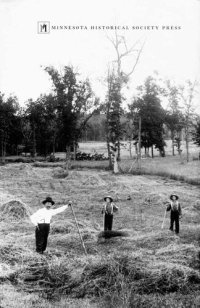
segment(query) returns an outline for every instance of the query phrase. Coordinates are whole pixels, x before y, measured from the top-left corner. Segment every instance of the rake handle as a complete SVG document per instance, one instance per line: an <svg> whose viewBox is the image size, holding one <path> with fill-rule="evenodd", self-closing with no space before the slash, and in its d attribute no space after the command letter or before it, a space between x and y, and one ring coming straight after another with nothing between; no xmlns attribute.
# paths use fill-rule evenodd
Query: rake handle
<svg viewBox="0 0 200 308"><path fill-rule="evenodd" d="M164 225L167 211L165 210L163 221L161 228L162 230L164 227Z"/></svg>
<svg viewBox="0 0 200 308"><path fill-rule="evenodd" d="M72 210L72 214L73 214L77 229L78 229L79 236L81 241L82 246L84 250L85 255L87 256L87 253L83 239L81 235L81 234L78 224L74 211L72 204L70 204L71 210Z"/></svg>

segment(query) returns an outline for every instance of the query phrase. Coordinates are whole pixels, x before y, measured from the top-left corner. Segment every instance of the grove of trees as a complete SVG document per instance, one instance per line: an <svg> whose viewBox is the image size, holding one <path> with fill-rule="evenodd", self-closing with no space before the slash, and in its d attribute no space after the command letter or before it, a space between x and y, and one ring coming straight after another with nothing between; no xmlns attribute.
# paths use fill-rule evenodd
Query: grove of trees
<svg viewBox="0 0 200 308"><path fill-rule="evenodd" d="M161 86L155 77L148 76L142 85L137 88L137 93L130 101L126 101L127 108L123 108L124 97L123 90L129 82L130 78L139 62L144 44L142 44L136 49L134 45L128 49L125 38L116 33L114 38L110 40L114 48L116 57L108 70L106 79L107 93L104 102L94 95L89 79L83 80L75 69L71 66L64 66L62 72L50 66L44 69L48 75L52 86L52 93L44 94L35 100L29 99L24 108L20 107L17 97L13 96L5 98L4 94L0 92L0 157L4 160L6 155L17 155L22 152L29 152L32 156L53 154L57 151L65 151L67 161L73 150L75 160L78 141L106 141L110 168L115 169L115 173L119 171L117 163L120 159L121 140L127 140L130 144L130 157L131 155L131 144L134 143L137 155L141 158L141 147L147 156L154 157L154 149L158 149L160 156L165 157L165 138L167 134L172 139L172 155L175 155L175 146L181 156L181 140L184 131L186 145L187 161L189 161L189 143L191 139L200 147L200 121L194 110L194 99L198 81L186 81L184 85L177 85L167 79ZM137 51L134 57L133 65L128 72L123 66L123 62L128 56L132 56ZM165 100L165 109L162 105Z"/></svg>

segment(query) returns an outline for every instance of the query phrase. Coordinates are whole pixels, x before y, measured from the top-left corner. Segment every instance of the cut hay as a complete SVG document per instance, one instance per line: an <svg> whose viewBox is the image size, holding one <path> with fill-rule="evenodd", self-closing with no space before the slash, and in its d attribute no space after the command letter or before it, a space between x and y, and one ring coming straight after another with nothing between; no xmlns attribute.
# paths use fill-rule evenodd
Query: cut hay
<svg viewBox="0 0 200 308"><path fill-rule="evenodd" d="M50 168L54 167L55 168L59 167L63 167L67 164L63 162L55 162L57 163L53 162L36 162L32 165L35 167L44 168Z"/></svg>
<svg viewBox="0 0 200 308"><path fill-rule="evenodd" d="M160 203L164 201L166 201L167 197L162 196L164 195L153 193L148 194L145 198L145 203L150 204Z"/></svg>
<svg viewBox="0 0 200 308"><path fill-rule="evenodd" d="M11 268L11 266L5 263L0 263L0 282L4 281L8 279L10 275L14 273L14 269Z"/></svg>
<svg viewBox="0 0 200 308"><path fill-rule="evenodd" d="M162 262L155 260L149 263L149 260L142 257L129 256L119 253L108 257L98 258L92 258L85 263L75 260L62 259L58 262L57 258L52 260L51 264L43 259L39 261L30 263L20 271L16 277L18 284L22 284L24 290L32 292L36 292L41 291L51 297L57 294L68 294L76 298L91 296L101 297L116 292L121 292L125 289L129 291L133 294L164 294L178 292L185 295L185 292L195 291L199 290L200 276L199 271L174 263ZM77 262L80 264L77 268ZM77 274L77 276L74 271L74 267Z"/></svg>
<svg viewBox="0 0 200 308"><path fill-rule="evenodd" d="M1 204L0 207L1 219L16 220L21 220L29 217L31 212L30 211L29 207L26 204L19 200L13 199L14 200L10 200L5 203Z"/></svg>
<svg viewBox="0 0 200 308"><path fill-rule="evenodd" d="M75 183L76 184L77 182L87 187L88 186L92 186L90 187L97 186L102 186L106 185L105 181L101 179L101 178L98 174L94 173L88 176L88 172L80 171L82 172L73 171L71 172L70 173L68 179Z"/></svg>
<svg viewBox="0 0 200 308"><path fill-rule="evenodd" d="M75 229L75 227L73 223L68 222L64 224L60 223L59 225L57 222L55 222L51 224L51 233L54 234L60 233L63 234L63 233L66 234L71 233L71 231Z"/></svg>
<svg viewBox="0 0 200 308"><path fill-rule="evenodd" d="M200 200L196 200L195 204L193 206L196 210L200 211Z"/></svg>
<svg viewBox="0 0 200 308"><path fill-rule="evenodd" d="M53 172L53 177L58 179L62 178L60 179L68 177L69 173L70 172L66 169L62 168L56 168Z"/></svg>
<svg viewBox="0 0 200 308"><path fill-rule="evenodd" d="M128 232L124 231L116 231L112 230L114 231L103 231L99 233L98 238L105 238L120 237L127 237L129 236Z"/></svg>

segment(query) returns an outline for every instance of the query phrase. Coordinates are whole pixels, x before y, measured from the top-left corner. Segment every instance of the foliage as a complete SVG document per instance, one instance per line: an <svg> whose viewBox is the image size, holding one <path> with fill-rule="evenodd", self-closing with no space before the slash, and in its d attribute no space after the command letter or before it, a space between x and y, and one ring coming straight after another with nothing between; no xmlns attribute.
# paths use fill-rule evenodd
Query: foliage
<svg viewBox="0 0 200 308"><path fill-rule="evenodd" d="M200 146L200 123L199 121L195 127L195 132L193 132L193 138L192 138L195 144L198 144L196 145Z"/></svg>
<svg viewBox="0 0 200 308"><path fill-rule="evenodd" d="M45 70L51 78L54 88L56 107L57 119L57 123L59 127L59 139L63 146L63 147L70 146L80 138L82 134L87 122L91 116L95 109L98 103L98 100L94 100L94 95L91 89L90 85L89 80L81 81L77 78L78 75L71 66L65 66L63 70L63 74L59 73L55 68L51 67L46 67Z"/></svg>
<svg viewBox="0 0 200 308"><path fill-rule="evenodd" d="M165 144L163 136L163 126L165 119L165 112L161 105L161 101L159 96L161 92L161 90L152 77L148 77L145 82L144 86L140 86L138 89L140 94L137 98L134 98L133 102L129 106L130 113L128 117L133 119L135 129L135 133L133 139L136 140L136 144L138 141L138 129L139 118L141 118L141 147L148 149L154 145L160 152L162 156L165 156L164 148Z"/></svg>
<svg viewBox="0 0 200 308"><path fill-rule="evenodd" d="M195 115L194 111L195 111L194 101L194 97L196 92L196 88L198 85L198 84L197 80L194 80L194 82L187 80L184 84L179 87L180 95L184 107L183 108L184 124L185 136L186 146L187 158L187 162L189 162L189 145L191 129L193 128L194 124Z"/></svg>
<svg viewBox="0 0 200 308"><path fill-rule="evenodd" d="M82 135L88 121L99 105L99 100L95 98L90 85L89 80L82 81L78 79L78 74L74 71L73 67L65 66L62 73L59 73L54 67L46 67L45 70L51 78L54 88L54 94L42 95L34 102L31 98L27 104L26 109L21 111L21 129L23 133L24 141L26 147L25 151L31 152L34 157L36 153L46 155L52 152L54 154L56 150L61 151L65 151L67 146L76 146L78 141Z"/></svg>
<svg viewBox="0 0 200 308"><path fill-rule="evenodd" d="M114 75L114 73L108 77L109 89L109 91L107 97L108 102L109 106L109 113L107 116L107 121L109 138L109 142L112 144L113 148L118 147L120 144L120 140L122 137L123 132L122 131L122 127L120 121L121 116L123 113L122 106L121 108L122 99L121 90L121 86L119 78Z"/></svg>
<svg viewBox="0 0 200 308"><path fill-rule="evenodd" d="M15 154L17 151L17 146L21 140L22 139L22 135L20 129L20 123L18 115L19 106L18 103L17 98L15 97L10 96L9 98L5 99L4 95L0 92L0 147L1 149L0 156L4 156L7 154L5 153Z"/></svg>
<svg viewBox="0 0 200 308"><path fill-rule="evenodd" d="M77 152L76 156L76 160L78 161L81 160L79 161L83 160L82 161L86 160L93 161L101 161L109 159L105 157L104 154L102 154L94 153L94 154L82 152L78 151L80 152Z"/></svg>

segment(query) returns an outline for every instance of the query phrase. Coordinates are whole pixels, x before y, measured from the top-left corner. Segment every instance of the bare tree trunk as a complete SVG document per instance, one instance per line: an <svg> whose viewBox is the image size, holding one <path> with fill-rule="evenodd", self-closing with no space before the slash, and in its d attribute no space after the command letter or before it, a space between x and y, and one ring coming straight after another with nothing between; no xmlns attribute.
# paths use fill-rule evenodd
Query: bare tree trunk
<svg viewBox="0 0 200 308"><path fill-rule="evenodd" d="M52 151L53 149L53 154L55 157L55 139L56 139L54 134L53 139L53 146L52 144L53 148Z"/></svg>
<svg viewBox="0 0 200 308"><path fill-rule="evenodd" d="M117 159L118 157L118 151L116 150L117 151L113 151L114 161L114 169L113 167L114 174L118 174L119 172L119 167Z"/></svg>
<svg viewBox="0 0 200 308"><path fill-rule="evenodd" d="M138 159L138 146L136 142L135 146L135 150L137 161Z"/></svg>
<svg viewBox="0 0 200 308"><path fill-rule="evenodd" d="M121 153L120 144L120 140L118 140L117 149L118 151L117 156L117 160L120 161L121 159Z"/></svg>
<svg viewBox="0 0 200 308"><path fill-rule="evenodd" d="M186 126L185 130L185 134L186 148L186 156L187 158L186 157L188 163L189 161L189 141L188 130L188 126Z"/></svg>
<svg viewBox="0 0 200 308"><path fill-rule="evenodd" d="M110 148L110 146L108 138L107 139L107 148L108 152L109 164L109 169L112 169L112 156Z"/></svg>
<svg viewBox="0 0 200 308"><path fill-rule="evenodd" d="M153 146L152 144L151 149L152 158L154 158L154 153Z"/></svg>
<svg viewBox="0 0 200 308"><path fill-rule="evenodd" d="M67 145L66 148L66 169L68 170L70 166L71 158L70 146Z"/></svg>
<svg viewBox="0 0 200 308"><path fill-rule="evenodd" d="M36 142L35 129L35 124L33 124L33 155L34 159L36 155Z"/></svg>
<svg viewBox="0 0 200 308"><path fill-rule="evenodd" d="M139 158L138 162L138 166L140 170L141 168L141 115L139 118L139 127L138 142L138 150L139 154L138 158Z"/></svg>
<svg viewBox="0 0 200 308"><path fill-rule="evenodd" d="M74 154L73 152L74 156L73 154L74 158L73 156L74 160L75 161L76 161L76 157L77 151L76 143L77 142L73 141L73 150Z"/></svg>
<svg viewBox="0 0 200 308"><path fill-rule="evenodd" d="M129 145L129 150L130 158L132 158L132 148L131 139Z"/></svg>
<svg viewBox="0 0 200 308"><path fill-rule="evenodd" d="M171 135L172 145L172 156L175 156L174 145L174 133L175 132L171 131Z"/></svg>
<svg viewBox="0 0 200 308"><path fill-rule="evenodd" d="M4 165L5 162L5 157L4 142L4 134L2 130L2 132L1 147L1 160Z"/></svg>

